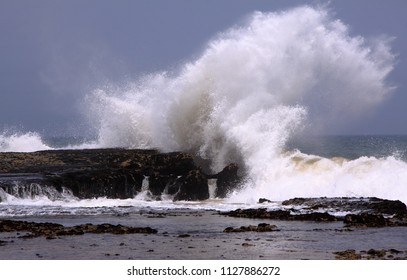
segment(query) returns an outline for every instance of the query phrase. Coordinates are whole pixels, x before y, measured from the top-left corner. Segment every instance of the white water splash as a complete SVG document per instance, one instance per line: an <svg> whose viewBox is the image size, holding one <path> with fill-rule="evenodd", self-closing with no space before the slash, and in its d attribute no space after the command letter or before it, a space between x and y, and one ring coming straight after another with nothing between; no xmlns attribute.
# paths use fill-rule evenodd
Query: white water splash
<svg viewBox="0 0 407 280"><path fill-rule="evenodd" d="M196 61L187 64L177 73L160 73L151 75L131 84L120 87L110 87L96 90L88 98L91 117L99 126L99 146L116 146L146 148L158 148L164 151L183 150L191 151L211 161L211 169L216 172L231 162L238 162L249 178L245 193L257 198L259 190L266 189L270 198L288 197L279 193L288 191L283 182L296 170L291 166L290 159L283 152L287 141L293 134L298 133L306 127L327 126L359 116L372 109L383 100L392 88L386 84L386 78L393 68L394 57L391 53L388 40L376 40L373 44L363 38L350 36L347 26L330 15L326 10L304 6L279 13L254 13L245 25L235 27L219 35ZM292 194L320 195L330 192L314 189L315 192L286 192ZM300 180L293 188L302 189ZM359 181L349 182L349 189L353 185Z"/></svg>
<svg viewBox="0 0 407 280"><path fill-rule="evenodd" d="M11 133L7 133L0 134L0 152L31 152L41 150L48 150L52 148L46 145L39 134L35 132L21 133Z"/></svg>
<svg viewBox="0 0 407 280"><path fill-rule="evenodd" d="M88 114L98 133L98 141L78 147L105 147L158 148L164 151L184 150L192 152L210 161L212 171L217 172L230 162L238 162L248 178L243 190L232 195L231 201L247 201L251 203L264 195L273 200L289 198L293 196L334 196L338 195L377 196L407 201L407 192L404 187L407 171L405 163L395 159L362 158L339 165L330 159L320 160L327 163L325 171L300 171L292 156L285 153L285 145L289 138L309 128L333 126L361 116L381 103L393 89L385 80L393 68L395 58L391 52L388 39L367 40L359 36L351 36L347 26L339 20L332 17L326 9L304 6L277 13L254 13L244 25L237 26L221 34L209 43L206 49L198 59L186 64L176 73L155 73L125 85L110 85L96 90L87 96ZM352 165L366 166L369 161L373 165L362 173L352 173ZM396 171L398 175L388 179Z"/></svg>

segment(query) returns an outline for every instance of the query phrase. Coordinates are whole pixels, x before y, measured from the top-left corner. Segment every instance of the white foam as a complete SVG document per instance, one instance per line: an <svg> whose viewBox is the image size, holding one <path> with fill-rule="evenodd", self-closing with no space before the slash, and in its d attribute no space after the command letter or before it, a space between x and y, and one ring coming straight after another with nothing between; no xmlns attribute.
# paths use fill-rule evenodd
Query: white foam
<svg viewBox="0 0 407 280"><path fill-rule="evenodd" d="M0 135L0 152L31 152L41 150L48 150L52 148L44 143L41 137L38 133L34 132L22 133L11 133L5 132Z"/></svg>
<svg viewBox="0 0 407 280"><path fill-rule="evenodd" d="M296 197L369 197L373 196L382 198L407 202L407 192L405 187L405 183L407 179L407 163L390 156L385 158L363 157L353 160L331 159L308 155L297 152L281 159L281 166L263 174L262 178L258 177L254 180L242 191L233 193L227 202L237 202L254 203L260 196L279 201Z"/></svg>
<svg viewBox="0 0 407 280"><path fill-rule="evenodd" d="M303 172L298 175L290 157L283 153L286 142L291 136L311 127L329 126L361 116L381 102L393 88L386 83L386 77L393 68L394 60L387 38L370 42L359 36L350 36L347 25L332 17L326 9L303 6L278 13L254 13L244 25L237 26L221 34L209 43L207 48L198 59L186 64L176 73L156 73L129 84L98 89L88 96L90 116L99 127L99 145L145 148L158 148L164 151L183 150L192 151L211 161L211 167L214 172L220 171L227 163L236 162L245 170L249 179L245 190L233 198L243 201L257 200L260 195L268 195L273 199L289 198L293 195L308 196L333 195L381 195L385 197L405 197L407 192L399 187L400 181L381 179L373 183L372 176L376 177L392 171L386 163L405 174L403 163L390 160L377 160L369 172L357 176L347 174L353 164L357 165L362 159L339 167L329 159L326 173Z"/></svg>
<svg viewBox="0 0 407 280"><path fill-rule="evenodd" d="M256 12L243 24L226 31L210 42L200 57L186 64L177 72L169 73L165 72L151 74L126 85L110 85L94 90L86 99L89 117L93 122L98 132L98 141L84 146L97 147L158 148L164 151L184 150L193 152L211 161L212 171L218 172L228 163L237 162L247 175L248 180L243 190L231 196L230 203L252 203L262 197L278 200L299 196L376 196L400 199L407 203L407 191L403 185L407 180L407 167L405 163L394 158L362 158L352 161L341 161L329 159L319 159L315 165L304 164L304 158L314 156L299 154L300 163L296 163L293 154L284 154L285 144L289 138L310 128L333 126L364 114L382 102L392 89L385 80L394 66L394 58L387 39L367 40L360 36L351 36L347 26L339 20L332 17L326 9L304 6L282 12L264 13ZM38 139L37 135L29 133L30 139ZM12 151L10 143L2 146Z"/></svg>

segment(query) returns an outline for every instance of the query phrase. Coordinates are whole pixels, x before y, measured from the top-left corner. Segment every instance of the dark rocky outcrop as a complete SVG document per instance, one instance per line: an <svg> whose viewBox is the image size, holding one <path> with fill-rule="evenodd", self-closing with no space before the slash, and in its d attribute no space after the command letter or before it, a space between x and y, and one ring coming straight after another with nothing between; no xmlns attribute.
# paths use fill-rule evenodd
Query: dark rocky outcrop
<svg viewBox="0 0 407 280"><path fill-rule="evenodd" d="M213 176L210 177L218 180L216 182L217 187L216 189L215 196L221 198L225 198L228 194L230 192L238 185L241 179L238 175L238 165L236 164L230 164L224 168L221 172Z"/></svg>
<svg viewBox="0 0 407 280"><path fill-rule="evenodd" d="M191 170L185 176L178 179L175 184L179 186L179 191L175 194L174 201L183 200L204 200L209 198L208 181L207 177L199 170Z"/></svg>
<svg viewBox="0 0 407 280"><path fill-rule="evenodd" d="M355 260L359 259L368 260L407 260L407 251L402 251L395 249L370 249L367 251L361 250L363 251L357 251L353 249L348 249L350 250L340 251L334 252L336 259L343 260Z"/></svg>
<svg viewBox="0 0 407 280"><path fill-rule="evenodd" d="M407 213L407 208L405 204L398 200L390 200L373 197L360 198L350 197L336 197L332 198L322 197L320 198L295 198L287 200L282 203L285 206L302 206L304 210L308 210L313 211L323 209L329 209L334 211L351 212L357 211L361 213L375 214L392 215L396 214L403 215Z"/></svg>
<svg viewBox="0 0 407 280"><path fill-rule="evenodd" d="M407 226L407 208L405 204L398 200L390 200L373 197L358 198L352 197L329 198L323 197L321 198L295 198L287 200L282 203L285 206L302 206L303 211L321 211L329 209L330 211L341 212L354 212L354 214L349 214L342 218L346 227L374 227L397 226Z"/></svg>
<svg viewBox="0 0 407 280"><path fill-rule="evenodd" d="M327 213L320 213L298 214L293 214L289 211L283 210L277 210L269 211L265 208L260 208L258 209L238 209L233 211L222 213L223 215L232 216L230 217L251 218L271 219L280 220L294 220L313 221L322 222L335 221L340 220L336 217Z"/></svg>
<svg viewBox="0 0 407 280"><path fill-rule="evenodd" d="M345 216L344 221L345 225L348 227L384 227L390 225L390 222L381 215L376 215L364 213L362 214L349 214Z"/></svg>
<svg viewBox="0 0 407 280"><path fill-rule="evenodd" d="M375 227L398 226L407 226L407 216L400 216L400 215L389 218L385 218L383 215L363 213L361 214L349 214L345 216L344 221L346 227L353 227L360 228Z"/></svg>
<svg viewBox="0 0 407 280"><path fill-rule="evenodd" d="M355 250L351 249L343 251L341 251L334 252L334 253L336 256L335 258L339 260L360 260L362 257L362 255Z"/></svg>
<svg viewBox="0 0 407 280"><path fill-rule="evenodd" d="M155 150L119 149L86 149L84 150L51 150L28 153L18 153L14 152L0 153L0 188L7 193L17 195L15 185L23 192L34 185L38 185L51 187L60 192L67 188L75 196L80 199L99 197L116 198L131 198L141 191L143 186L143 181L148 180L147 188L152 196L158 198L164 192L174 196L174 200L201 200L209 198L208 179L216 178L220 188L219 195L223 196L230 189L237 184L237 166L232 164L219 173L214 175L205 174L195 163L192 155L184 152L161 153Z"/></svg>
<svg viewBox="0 0 407 280"><path fill-rule="evenodd" d="M376 198L294 198L283 202L283 206L292 206L292 208L285 210L267 210L267 208L243 209L238 209L233 211L220 213L220 214L233 217L284 220L296 220L307 221L326 222L343 221L346 228L388 227L403 226L407 226L407 210L405 204L399 201L395 201ZM344 212L354 212L354 214L348 214L344 216L333 216L327 212L331 211L339 213ZM268 199L260 199L258 203L268 203Z"/></svg>
<svg viewBox="0 0 407 280"><path fill-rule="evenodd" d="M58 236L69 235L82 235L86 233L94 233L129 234L141 233L146 234L152 234L157 233L157 230L147 227L131 227L120 225L113 225L105 223L103 224L84 224L75 226L67 227L60 224L52 223L40 223L23 221L5 220L0 220L0 232L28 232L29 234L21 236L21 238L30 238L42 236L49 238L54 238Z"/></svg>
<svg viewBox="0 0 407 280"><path fill-rule="evenodd" d="M246 226L242 226L238 228L228 227L223 231L228 233L231 232L251 232L249 231L258 232L264 232L279 231L277 228L277 226L265 223L261 223L257 225L259 226L252 225Z"/></svg>
<svg viewBox="0 0 407 280"><path fill-rule="evenodd" d="M264 198L260 198L258 202L260 204L267 203L271 203L272 201L268 199Z"/></svg>

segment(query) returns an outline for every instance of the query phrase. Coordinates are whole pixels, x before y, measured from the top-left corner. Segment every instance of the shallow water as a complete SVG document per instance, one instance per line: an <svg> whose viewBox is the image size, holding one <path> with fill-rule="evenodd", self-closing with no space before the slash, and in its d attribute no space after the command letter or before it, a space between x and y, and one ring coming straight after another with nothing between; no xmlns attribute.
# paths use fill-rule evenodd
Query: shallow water
<svg viewBox="0 0 407 280"><path fill-rule="evenodd" d="M0 233L0 240L5 241L0 251L0 259L157 259L335 259L334 252L350 249L360 250L379 249L396 249L400 251L407 251L406 239L407 233L407 227L393 227L344 230L343 222L331 222L327 223L295 221L282 221L235 218L220 215L215 211L184 210L164 212L163 211L125 215L71 216L35 217L26 217L20 220L40 222L54 222L69 226L87 223L108 223L142 227L149 226L158 230L158 234L131 234L125 235L103 234L86 234L79 236L63 236L49 240L42 237L27 239L18 238L17 233ZM225 227L237 227L260 224L265 222L276 225L280 231L262 232L223 233ZM188 235L183 238L179 235Z"/></svg>

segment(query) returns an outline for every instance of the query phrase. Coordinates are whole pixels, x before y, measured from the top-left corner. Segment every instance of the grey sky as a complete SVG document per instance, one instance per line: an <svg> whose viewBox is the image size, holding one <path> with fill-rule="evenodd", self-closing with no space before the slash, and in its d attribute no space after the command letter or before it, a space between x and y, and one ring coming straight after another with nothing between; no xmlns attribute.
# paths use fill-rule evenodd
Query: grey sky
<svg viewBox="0 0 407 280"><path fill-rule="evenodd" d="M6 128L14 127L24 131L33 130L49 134L72 133L83 125L83 118L79 109L84 95L92 89L108 81L119 82L127 79L134 80L142 74L163 70L169 70L199 55L213 36L238 23L253 11L275 11L303 4L323 4L327 1L208 0L202 1L178 0L124 0L116 1L94 0L68 0L64 1L50 0L0 0L0 132ZM395 37L392 48L398 56L396 67L389 80L398 87L390 99L377 109L374 114L339 131L332 131L338 133L407 134L407 100L406 83L407 63L407 0L341 0L330 2L329 6L339 19L350 26L352 34L368 37L384 34Z"/></svg>

